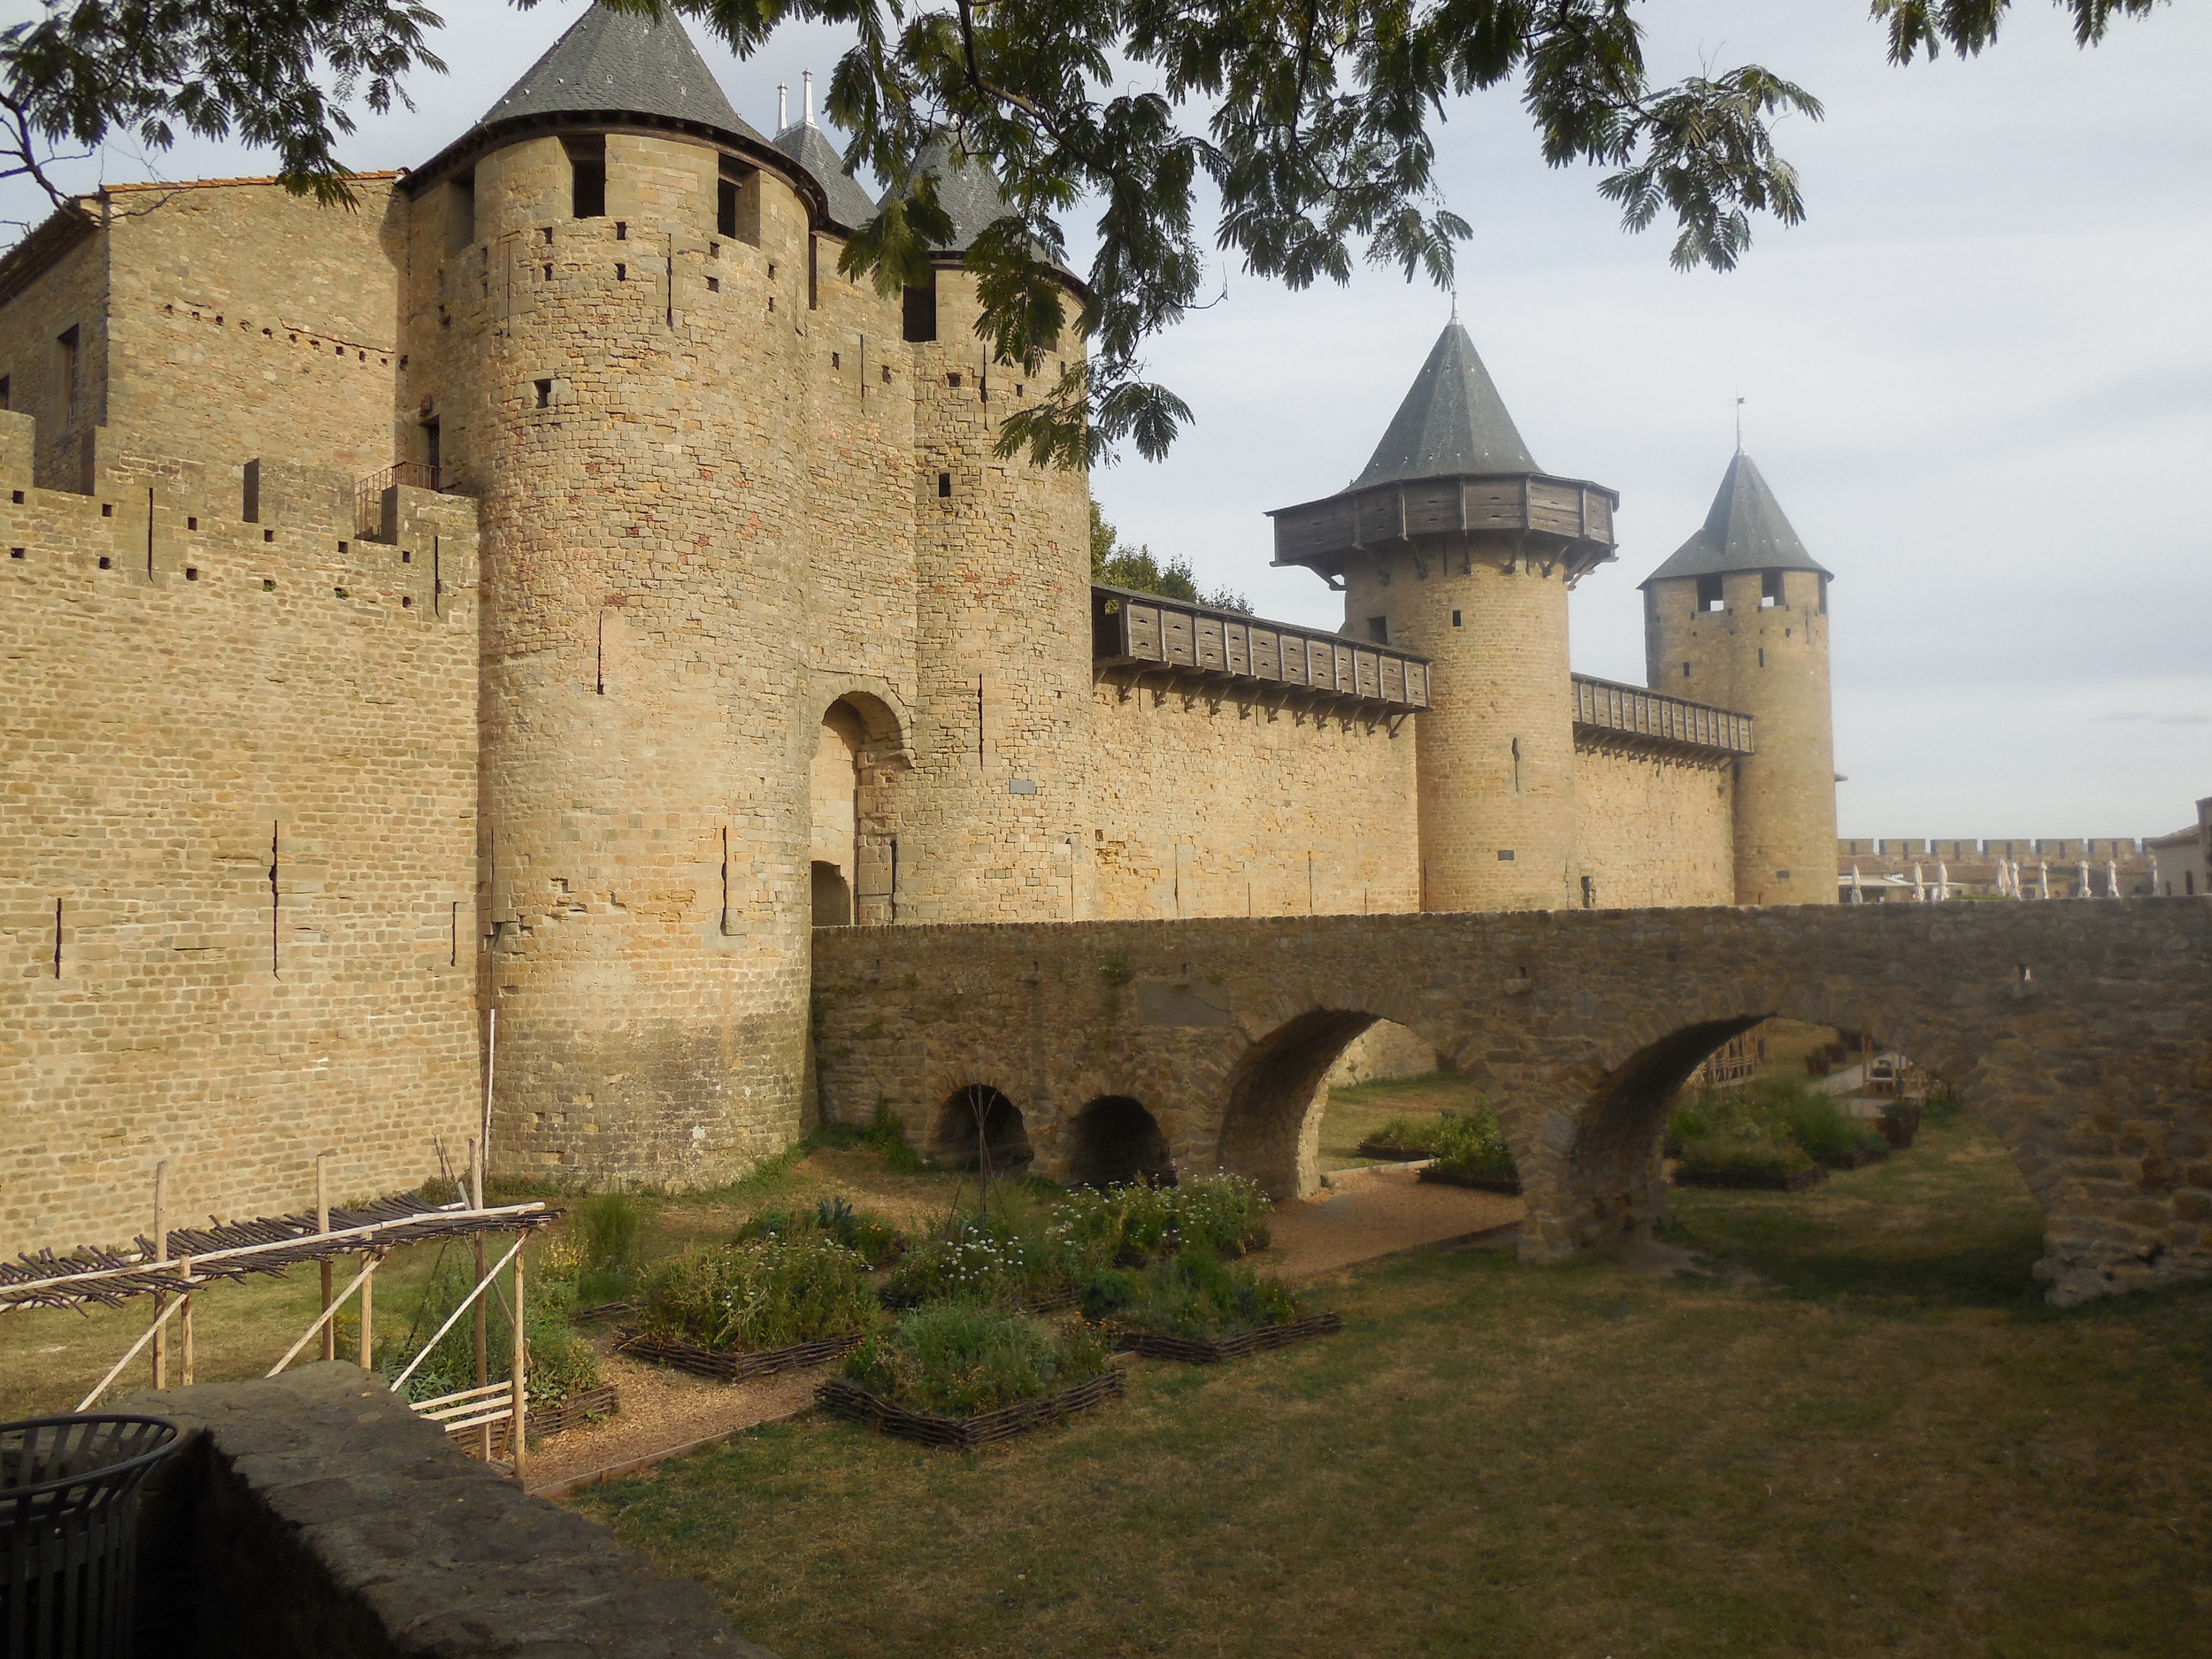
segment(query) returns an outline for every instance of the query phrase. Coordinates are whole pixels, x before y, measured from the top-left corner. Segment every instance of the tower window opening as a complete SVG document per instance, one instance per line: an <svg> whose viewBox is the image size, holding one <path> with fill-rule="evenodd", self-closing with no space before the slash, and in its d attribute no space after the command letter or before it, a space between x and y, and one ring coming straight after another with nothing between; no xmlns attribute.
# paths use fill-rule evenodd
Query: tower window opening
<svg viewBox="0 0 2212 1659"><path fill-rule="evenodd" d="M953 389L960 389L963 385L963 374L959 372L956 371L949 373L948 378L948 386Z"/></svg>
<svg viewBox="0 0 2212 1659"><path fill-rule="evenodd" d="M551 245L554 240L554 231L552 226L541 227L541 240L547 245Z"/></svg>
<svg viewBox="0 0 2212 1659"><path fill-rule="evenodd" d="M57 341L59 377L62 382L66 417L73 420L78 415L80 395L81 356L81 333L78 325L73 325L59 334Z"/></svg>
<svg viewBox="0 0 2212 1659"><path fill-rule="evenodd" d="M1722 578L1717 574L1697 578L1697 609L1701 611L1720 611L1725 606Z"/></svg>
<svg viewBox="0 0 2212 1659"><path fill-rule="evenodd" d="M458 253L475 241L475 195L473 176L472 173L456 177L449 184L447 196L447 252Z"/></svg>
<svg viewBox="0 0 2212 1659"><path fill-rule="evenodd" d="M1683 678L1688 678L1692 677L1692 666L1690 663L1685 661L1681 665Z"/></svg>
<svg viewBox="0 0 2212 1659"><path fill-rule="evenodd" d="M616 241L626 241L627 233L626 221L617 221L615 227Z"/></svg>
<svg viewBox="0 0 2212 1659"><path fill-rule="evenodd" d="M933 270L926 284L907 286L903 291L903 338L910 342L932 342L938 338L936 279Z"/></svg>
<svg viewBox="0 0 2212 1659"><path fill-rule="evenodd" d="M1368 627L1370 638L1372 642L1387 645L1390 641L1387 616L1376 616L1368 618Z"/></svg>
<svg viewBox="0 0 2212 1659"><path fill-rule="evenodd" d="M716 200L718 233L757 247L762 241L762 201L758 173L726 154L718 157ZM710 257L719 257L718 248L710 250Z"/></svg>
<svg viewBox="0 0 2212 1659"><path fill-rule="evenodd" d="M1817 608L1820 614L1826 615L1828 609L1827 580L1824 576L1818 579L1818 595Z"/></svg>
<svg viewBox="0 0 2212 1659"><path fill-rule="evenodd" d="M1463 624L1463 611L1455 609L1451 613L1451 626L1455 628L1461 627Z"/></svg>
<svg viewBox="0 0 2212 1659"><path fill-rule="evenodd" d="M880 367L880 378L883 384L891 384L892 378L891 370L887 365Z"/></svg>
<svg viewBox="0 0 2212 1659"><path fill-rule="evenodd" d="M425 460L434 480L437 477L441 463L441 434L439 422L434 419L421 423L425 450Z"/></svg>
<svg viewBox="0 0 2212 1659"><path fill-rule="evenodd" d="M719 293L719 278L710 276L706 279L706 286L709 292L713 293Z"/></svg>
<svg viewBox="0 0 2212 1659"><path fill-rule="evenodd" d="M1497 849L1496 857L1499 862L1514 862L1516 858L1516 850L1509 849Z"/></svg>
<svg viewBox="0 0 2212 1659"><path fill-rule="evenodd" d="M534 381L535 406L540 409L545 409L550 406L553 386L551 379L540 379Z"/></svg>
<svg viewBox="0 0 2212 1659"><path fill-rule="evenodd" d="M1762 608L1777 608L1784 605L1783 572L1778 570L1762 572L1762 584L1761 603Z"/></svg>
<svg viewBox="0 0 2212 1659"><path fill-rule="evenodd" d="M11 377L0 374L0 411L5 411L11 408Z"/></svg>
<svg viewBox="0 0 2212 1659"><path fill-rule="evenodd" d="M619 281L626 280L626 265L618 261L614 266L616 280Z"/></svg>
<svg viewBox="0 0 2212 1659"><path fill-rule="evenodd" d="M952 484L951 474L948 472L941 472L938 476L938 494L941 498L949 498L952 493Z"/></svg>
<svg viewBox="0 0 2212 1659"><path fill-rule="evenodd" d="M818 309L818 237L810 232L808 240L808 309Z"/></svg>
<svg viewBox="0 0 2212 1659"><path fill-rule="evenodd" d="M1517 796L1522 791L1522 763L1521 746L1518 738L1510 739L1510 747L1512 781L1512 793Z"/></svg>
<svg viewBox="0 0 2212 1659"><path fill-rule="evenodd" d="M833 350L831 355L833 371L841 367L841 356L840 352Z"/></svg>
<svg viewBox="0 0 2212 1659"><path fill-rule="evenodd" d="M607 172L605 136L592 135L563 140L572 169L572 217L578 219L600 218L605 215Z"/></svg>
<svg viewBox="0 0 2212 1659"><path fill-rule="evenodd" d="M720 235L733 238L737 235L738 190L736 180L726 176L718 180L717 193L717 229ZM714 256L718 257L718 249Z"/></svg>
<svg viewBox="0 0 2212 1659"><path fill-rule="evenodd" d="M1759 666L1763 668L1766 664L1766 654L1763 648L1760 648L1757 652L1757 663Z"/></svg>
<svg viewBox="0 0 2212 1659"><path fill-rule="evenodd" d="M542 274L545 280L549 281L553 279L554 272L554 266L550 264L547 264L542 266Z"/></svg>

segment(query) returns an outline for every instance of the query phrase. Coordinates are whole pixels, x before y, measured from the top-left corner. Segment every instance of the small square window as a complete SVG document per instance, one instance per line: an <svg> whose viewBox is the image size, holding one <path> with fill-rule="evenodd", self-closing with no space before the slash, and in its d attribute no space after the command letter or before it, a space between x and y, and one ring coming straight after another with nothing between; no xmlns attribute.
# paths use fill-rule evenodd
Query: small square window
<svg viewBox="0 0 2212 1659"><path fill-rule="evenodd" d="M105 518L111 518L113 514L113 503L103 503L101 508L101 517Z"/></svg>
<svg viewBox="0 0 2212 1659"><path fill-rule="evenodd" d="M198 527L197 518L193 516L188 516L188 531L196 531Z"/></svg>
<svg viewBox="0 0 2212 1659"><path fill-rule="evenodd" d="M1368 632L1371 642L1386 645L1389 641L1388 620L1385 615L1368 618Z"/></svg>
<svg viewBox="0 0 2212 1659"><path fill-rule="evenodd" d="M549 378L534 380L535 406L540 409L545 409L550 406L553 387L553 382Z"/></svg>
<svg viewBox="0 0 2212 1659"><path fill-rule="evenodd" d="M272 579L264 578L262 581L262 588L265 592L274 592L276 588L276 582Z"/></svg>
<svg viewBox="0 0 2212 1659"><path fill-rule="evenodd" d="M938 476L938 494L941 498L949 497L952 495L952 480L950 472L941 472Z"/></svg>
<svg viewBox="0 0 2212 1659"><path fill-rule="evenodd" d="M111 557L106 556L101 556L97 561L98 569L104 570L111 569L112 565Z"/></svg>
<svg viewBox="0 0 2212 1659"><path fill-rule="evenodd" d="M10 558L16 560L24 560L27 557L27 549L20 547L11 547L10 551Z"/></svg>
<svg viewBox="0 0 2212 1659"><path fill-rule="evenodd" d="M1498 860L1502 862L1515 862L1516 855L1515 849L1498 849L1496 856Z"/></svg>
<svg viewBox="0 0 2212 1659"><path fill-rule="evenodd" d="M273 529L265 529L264 534L265 542L274 542L275 535Z"/></svg>
<svg viewBox="0 0 2212 1659"><path fill-rule="evenodd" d="M185 570L185 579L190 582L196 582L199 578L199 572L196 567L188 566Z"/></svg>
<svg viewBox="0 0 2212 1659"><path fill-rule="evenodd" d="M963 382L962 374L958 372L950 372L947 378L949 387L955 389L961 388Z"/></svg>
<svg viewBox="0 0 2212 1659"><path fill-rule="evenodd" d="M706 286L709 292L718 292L720 285L718 277L710 276L706 278Z"/></svg>

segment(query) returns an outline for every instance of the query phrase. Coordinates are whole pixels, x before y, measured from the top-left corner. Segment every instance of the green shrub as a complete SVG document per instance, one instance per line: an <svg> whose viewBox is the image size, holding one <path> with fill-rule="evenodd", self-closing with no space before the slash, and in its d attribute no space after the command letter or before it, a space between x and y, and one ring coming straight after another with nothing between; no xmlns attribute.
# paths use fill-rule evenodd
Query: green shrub
<svg viewBox="0 0 2212 1659"><path fill-rule="evenodd" d="M863 1280L864 1264L856 1253L815 1230L776 1239L759 1239L691 1251L660 1265L647 1281L646 1319L653 1328L712 1348L763 1352L864 1331L873 1322L877 1308Z"/></svg>
<svg viewBox="0 0 2212 1659"><path fill-rule="evenodd" d="M568 1212L566 1238L575 1256L574 1281L578 1305L588 1307L627 1297L635 1290L641 1264L640 1237L643 1218L642 1207L628 1194L612 1193L589 1196L575 1203Z"/></svg>
<svg viewBox="0 0 2212 1659"><path fill-rule="evenodd" d="M1438 1173L1466 1179L1518 1181L1517 1166L1494 1109L1485 1102L1468 1113L1443 1113L1433 1145L1433 1167Z"/></svg>
<svg viewBox="0 0 2212 1659"><path fill-rule="evenodd" d="M848 1356L843 1371L858 1386L910 1409L957 1417L971 1416L1053 1394L1106 1371L1108 1352L1100 1333L1082 1324L1058 1332L1033 1317L968 1302L945 1302L926 1306L901 1316L889 1329L869 1336Z"/></svg>
<svg viewBox="0 0 2212 1659"><path fill-rule="evenodd" d="M1442 1120L1435 1118L1421 1118L1397 1117L1388 1120L1379 1128L1366 1137L1367 1142L1388 1148L1426 1154L1433 1153Z"/></svg>
<svg viewBox="0 0 2212 1659"><path fill-rule="evenodd" d="M1061 1202L1057 1217L1079 1259L1076 1271L1114 1263L1131 1265L1194 1246L1227 1255L1264 1248L1271 1238L1266 1219L1272 1204L1255 1181L1226 1173L1192 1179L1172 1187L1144 1182L1070 1192Z"/></svg>
<svg viewBox="0 0 2212 1659"><path fill-rule="evenodd" d="M1071 1289L1084 1254L1062 1225L1048 1223L1025 1205L995 1202L995 1212L987 1217L968 1211L955 1212L935 1236L912 1243L893 1270L882 1293L886 1302L904 1306L951 1298L999 1306L1051 1300Z"/></svg>
<svg viewBox="0 0 2212 1659"><path fill-rule="evenodd" d="M879 1263L903 1241L890 1221L873 1211L857 1210L842 1196L824 1197L812 1210L771 1210L759 1213L741 1224L734 1235L739 1241L814 1235L828 1238L856 1252L871 1268Z"/></svg>
<svg viewBox="0 0 2212 1659"><path fill-rule="evenodd" d="M1256 1272L1248 1265L1225 1263L1210 1249L1189 1248L1138 1270L1103 1270L1089 1275L1082 1288L1082 1307L1087 1318L1110 1319L1132 1329L1199 1340L1218 1340L1271 1325L1293 1322L1302 1316L1297 1297L1280 1281Z"/></svg>
<svg viewBox="0 0 2212 1659"><path fill-rule="evenodd" d="M1814 1160L1795 1142L1765 1138L1741 1139L1724 1134L1717 1134L1685 1142L1680 1167L1688 1170L1724 1176L1744 1177L1787 1175L1810 1167Z"/></svg>

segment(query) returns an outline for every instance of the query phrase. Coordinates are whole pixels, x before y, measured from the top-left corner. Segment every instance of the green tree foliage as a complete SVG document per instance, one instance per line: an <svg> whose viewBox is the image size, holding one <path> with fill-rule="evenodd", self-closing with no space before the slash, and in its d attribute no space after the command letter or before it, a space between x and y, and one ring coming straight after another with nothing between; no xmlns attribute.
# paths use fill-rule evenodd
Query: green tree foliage
<svg viewBox="0 0 2212 1659"><path fill-rule="evenodd" d="M1120 541L1116 527L1105 520L1096 502L1091 503L1091 566L1093 581L1249 615L1252 609L1248 596L1226 587L1210 593L1199 589L1193 567L1186 557L1176 556L1163 565L1147 546L1131 547Z"/></svg>
<svg viewBox="0 0 2212 1659"><path fill-rule="evenodd" d="M1730 269L1747 250L1755 214L1795 223L1806 211L1797 174L1773 142L1778 119L1822 113L1812 93L1757 64L1716 69L1660 87L1647 75L1641 21L1656 0L606 0L630 12L672 6L749 55L787 21L827 22L856 36L832 76L827 108L853 138L846 161L889 182L884 209L846 247L840 265L893 294L953 239L937 188L947 167L973 162L995 173L1006 206L964 254L983 302L979 336L1033 380L1071 322L1089 344L1041 400L1005 419L999 450L1071 465L1130 442L1149 458L1164 454L1190 411L1144 370L1142 345L1198 300L1210 283L1208 242L1250 273L1301 289L1323 278L1343 283L1361 258L1448 286L1469 225L1442 201L1433 173L1435 128L1460 96L1517 94L1552 165L1594 164L1631 230L1672 219L1676 265ZM439 19L418 0L43 0L35 17L0 31L0 176L29 175L62 201L48 167L56 144L91 148L120 132L158 151L181 129L273 149L287 183L332 202L350 196L336 150L351 99L388 109L410 70L442 68L426 42ZM1870 0L1893 61L1978 53L1994 42L2011 0ZM2161 0L2056 0L2087 47L2117 18L2147 15ZM1064 275L1071 215L1094 216L1098 244L1071 317Z"/></svg>

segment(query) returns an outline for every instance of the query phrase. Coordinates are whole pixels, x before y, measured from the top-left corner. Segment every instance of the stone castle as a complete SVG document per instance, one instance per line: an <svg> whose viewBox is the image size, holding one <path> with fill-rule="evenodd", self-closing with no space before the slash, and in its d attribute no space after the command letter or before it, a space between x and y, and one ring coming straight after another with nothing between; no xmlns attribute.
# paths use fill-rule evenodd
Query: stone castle
<svg viewBox="0 0 2212 1659"><path fill-rule="evenodd" d="M128 1234L158 1158L180 1214L295 1204L325 1148L340 1191L393 1189L461 1163L489 1069L495 1168L521 1176L691 1185L726 1179L794 1141L810 1115L811 941L817 926L1832 902L1836 865L1826 581L1747 456L1734 457L1705 524L1646 581L1648 687L1579 677L1568 664L1568 591L1614 557L1614 491L1539 467L1463 328L1447 326L1365 469L1342 491L1275 511L1276 563L1307 565L1346 597L1338 634L1092 585L1087 476L997 456L1000 423L1042 389L981 346L963 250L999 211L987 173L945 150L941 192L956 229L928 285L887 297L838 273L840 250L875 209L808 114L769 138L736 114L678 24L592 10L470 130L413 172L361 179L358 211L324 210L263 180L109 188L58 213L0 263L0 384L10 810L0 823L0 1091L20 1130L0 1157L0 1247ZM1317 466L1354 463L1317 438Z"/></svg>

